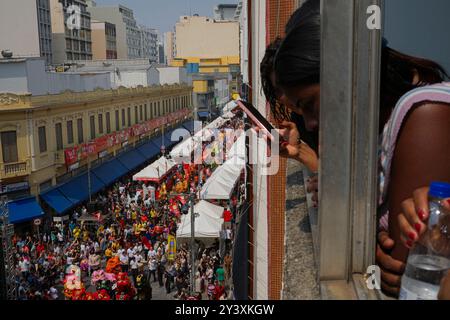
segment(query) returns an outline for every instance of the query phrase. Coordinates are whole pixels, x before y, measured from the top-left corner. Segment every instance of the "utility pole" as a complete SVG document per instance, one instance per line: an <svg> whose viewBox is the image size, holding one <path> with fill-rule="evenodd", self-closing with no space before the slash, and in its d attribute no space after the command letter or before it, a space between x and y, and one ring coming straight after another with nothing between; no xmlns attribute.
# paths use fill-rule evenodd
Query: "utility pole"
<svg viewBox="0 0 450 320"><path fill-rule="evenodd" d="M0 298L3 300L17 300L17 294L14 271L14 253L11 239L14 233L14 226L9 223L9 214L6 197L3 197L0 201L0 232L1 240L0 263L0 277L5 280L0 283Z"/></svg>
<svg viewBox="0 0 450 320"><path fill-rule="evenodd" d="M90 172L91 168L91 164L89 156L88 157L88 186L89 200L89 204L93 203L92 202L92 198L91 193L92 195L91 186L91 177Z"/></svg>
<svg viewBox="0 0 450 320"><path fill-rule="evenodd" d="M194 208L195 198L195 191L194 189L190 196L191 216L191 272L190 276L191 288L191 294L192 296L195 292L195 262L196 258L195 245L195 212Z"/></svg>

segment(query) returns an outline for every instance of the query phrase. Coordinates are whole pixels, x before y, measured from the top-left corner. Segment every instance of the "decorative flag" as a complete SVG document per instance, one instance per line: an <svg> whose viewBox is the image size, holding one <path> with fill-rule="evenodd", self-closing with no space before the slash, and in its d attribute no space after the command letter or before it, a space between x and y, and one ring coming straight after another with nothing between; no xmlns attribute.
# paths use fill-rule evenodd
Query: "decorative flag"
<svg viewBox="0 0 450 320"><path fill-rule="evenodd" d="M172 235L168 235L168 243L169 247L168 254L168 259L169 261L173 261L175 260L176 252L176 238Z"/></svg>

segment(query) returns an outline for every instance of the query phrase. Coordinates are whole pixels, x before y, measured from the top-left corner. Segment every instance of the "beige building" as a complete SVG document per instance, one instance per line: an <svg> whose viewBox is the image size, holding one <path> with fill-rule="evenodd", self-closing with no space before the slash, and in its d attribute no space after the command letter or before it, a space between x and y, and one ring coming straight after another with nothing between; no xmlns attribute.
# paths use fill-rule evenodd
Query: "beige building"
<svg viewBox="0 0 450 320"><path fill-rule="evenodd" d="M175 36L174 32L166 32L164 35L164 47L165 61L167 65L171 65L173 60L176 56L176 49Z"/></svg>
<svg viewBox="0 0 450 320"><path fill-rule="evenodd" d="M228 57L239 57L240 53L240 40L239 42L240 26L238 21L216 21L208 17L192 16L182 16L176 26L176 57L182 59L196 58L205 59Z"/></svg>
<svg viewBox="0 0 450 320"><path fill-rule="evenodd" d="M185 85L174 85L131 88L120 88L116 90L99 90L78 93L67 91L60 94L43 96L19 95L0 92L0 189L3 193L20 189L22 193L37 195L54 185L69 179L79 171L86 168L87 163L95 164L101 162L103 158L117 155L125 148L132 148L143 140L191 117L192 98L192 88ZM73 159L68 157L79 149L84 151ZM160 122L160 119L166 119L167 123ZM13 191L11 198L15 199Z"/></svg>
<svg viewBox="0 0 450 320"><path fill-rule="evenodd" d="M87 10L87 5L85 0L50 0L50 7L52 27L52 40L53 62L55 64L61 64L66 61L81 60L92 60L92 46L91 23L90 13ZM80 28L69 28L67 24L67 20L69 17L67 10L72 6L78 6L80 10Z"/></svg>
<svg viewBox="0 0 450 320"><path fill-rule="evenodd" d="M92 37L92 48L93 60L102 60L117 59L117 51L116 30L115 25L107 22L94 21L91 21Z"/></svg>
<svg viewBox="0 0 450 320"><path fill-rule="evenodd" d="M47 63L51 63L52 59L51 31L50 12L49 0L2 0L0 3L0 51L5 50L10 50L14 57L37 57L41 56L46 58Z"/></svg>

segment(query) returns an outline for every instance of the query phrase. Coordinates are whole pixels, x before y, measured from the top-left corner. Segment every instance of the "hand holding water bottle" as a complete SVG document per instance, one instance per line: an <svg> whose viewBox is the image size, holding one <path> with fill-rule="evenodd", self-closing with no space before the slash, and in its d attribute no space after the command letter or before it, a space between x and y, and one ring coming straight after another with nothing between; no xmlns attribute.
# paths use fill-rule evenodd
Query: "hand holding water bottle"
<svg viewBox="0 0 450 320"><path fill-rule="evenodd" d="M402 213L398 215L399 225L401 232L401 238L404 245L410 249L421 237L426 232L429 215L429 202L428 197L429 191L429 187L425 187L416 190L413 194L412 198L405 200L402 204ZM443 200L443 207L448 210L450 210L450 198Z"/></svg>
<svg viewBox="0 0 450 320"><path fill-rule="evenodd" d="M402 278L400 294L400 300L434 300L446 295L447 287L447 273L450 269L450 205L449 201L450 193L450 183L432 183L429 189L425 188L415 192L413 198L402 203L403 214L399 215L399 224L402 235L401 240L410 250L405 272Z"/></svg>

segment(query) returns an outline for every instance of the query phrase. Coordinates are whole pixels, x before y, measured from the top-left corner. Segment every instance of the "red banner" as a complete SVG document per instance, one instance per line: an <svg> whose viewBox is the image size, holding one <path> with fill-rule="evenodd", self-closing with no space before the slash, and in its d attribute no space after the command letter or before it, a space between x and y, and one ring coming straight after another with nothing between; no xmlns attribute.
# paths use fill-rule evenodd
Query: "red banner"
<svg viewBox="0 0 450 320"><path fill-rule="evenodd" d="M143 135L150 132L155 129L176 121L181 120L191 112L189 109L182 109L165 116L154 119L141 124L137 124L132 127L96 139L88 143L69 148L64 151L65 155L65 162L67 166L71 165L81 160L86 159L89 155L94 155L104 150L127 141L128 141L130 137Z"/></svg>

